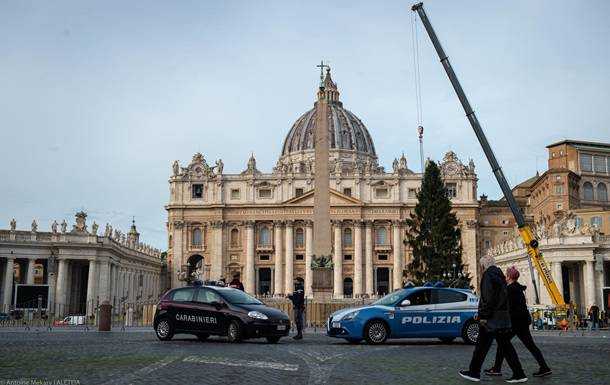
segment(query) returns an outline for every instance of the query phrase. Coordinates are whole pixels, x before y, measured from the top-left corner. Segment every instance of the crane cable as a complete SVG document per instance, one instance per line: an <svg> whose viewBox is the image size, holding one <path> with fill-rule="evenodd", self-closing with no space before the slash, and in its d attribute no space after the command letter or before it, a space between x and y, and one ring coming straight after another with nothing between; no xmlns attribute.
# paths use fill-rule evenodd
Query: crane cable
<svg viewBox="0 0 610 385"><path fill-rule="evenodd" d="M420 63L419 42L417 21L417 17L415 13L413 13L412 22L412 46L413 54L414 76L416 103L417 124L420 126L422 125L422 107L421 84Z"/></svg>
<svg viewBox="0 0 610 385"><path fill-rule="evenodd" d="M422 114L423 116L422 107L421 82L420 61L419 42L417 20L417 15L413 12L412 23L412 41L413 59L414 77L416 105L417 124L418 140L419 140L420 164L422 174L424 173L425 169L423 143L423 135Z"/></svg>

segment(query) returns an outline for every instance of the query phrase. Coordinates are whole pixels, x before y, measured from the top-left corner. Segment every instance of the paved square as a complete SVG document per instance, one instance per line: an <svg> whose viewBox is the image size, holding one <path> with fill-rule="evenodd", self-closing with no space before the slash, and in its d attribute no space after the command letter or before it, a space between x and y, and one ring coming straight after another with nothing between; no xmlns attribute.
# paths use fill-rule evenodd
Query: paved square
<svg viewBox="0 0 610 385"><path fill-rule="evenodd" d="M299 342L284 338L277 346L253 339L242 344L231 344L220 338L212 338L206 342L200 342L193 337L180 335L170 342L160 342L149 330L102 333L91 331L0 331L0 384L203 384L400 384L458 384L466 382L458 378L456 371L467 366L473 347L458 342L448 345L432 340L394 340L383 346L353 345L319 334L309 333ZM530 378L530 383L551 384L610 384L610 337L604 332L585 336L576 335L538 334L534 336L554 370L553 377L541 379ZM535 362L520 344L515 342L528 375L537 369ZM482 379L488 383L505 383L500 379Z"/></svg>

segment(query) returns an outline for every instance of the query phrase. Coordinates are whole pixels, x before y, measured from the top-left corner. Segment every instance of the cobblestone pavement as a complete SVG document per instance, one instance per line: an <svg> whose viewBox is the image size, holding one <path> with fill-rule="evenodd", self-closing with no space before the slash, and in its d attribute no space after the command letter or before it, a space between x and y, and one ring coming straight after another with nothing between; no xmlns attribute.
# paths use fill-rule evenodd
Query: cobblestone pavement
<svg viewBox="0 0 610 385"><path fill-rule="evenodd" d="M180 335L170 342L159 342L150 330L102 333L91 331L0 331L0 384L139 384L313 384L466 384L457 375L457 370L467 366L473 347L458 342L448 345L432 340L394 340L382 346L350 345L340 340L329 338L319 333L308 333L301 342L288 338L275 345L266 344L263 340L251 340L241 344L231 344L220 338L212 338L206 342L200 342L193 337ZM535 337L554 370L553 377L541 379L530 378L530 383L550 384L610 384L610 335L606 333L571 334L543 333ZM535 362L520 344L516 342L525 370L530 373L537 369ZM489 385L504 383L500 378L483 378ZM486 368L493 357L490 353Z"/></svg>

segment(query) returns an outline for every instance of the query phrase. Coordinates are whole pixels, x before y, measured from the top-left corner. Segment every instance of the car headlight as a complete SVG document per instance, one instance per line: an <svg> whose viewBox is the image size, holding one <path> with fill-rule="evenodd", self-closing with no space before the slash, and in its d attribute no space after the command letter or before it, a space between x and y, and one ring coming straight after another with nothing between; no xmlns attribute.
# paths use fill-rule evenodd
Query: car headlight
<svg viewBox="0 0 610 385"><path fill-rule="evenodd" d="M250 311L248 314L249 317L257 319L266 320L268 319L267 315L264 314L258 311Z"/></svg>
<svg viewBox="0 0 610 385"><path fill-rule="evenodd" d="M358 315L359 311L353 311L349 313L348 313L341 318L341 320L346 321L352 320L353 319Z"/></svg>

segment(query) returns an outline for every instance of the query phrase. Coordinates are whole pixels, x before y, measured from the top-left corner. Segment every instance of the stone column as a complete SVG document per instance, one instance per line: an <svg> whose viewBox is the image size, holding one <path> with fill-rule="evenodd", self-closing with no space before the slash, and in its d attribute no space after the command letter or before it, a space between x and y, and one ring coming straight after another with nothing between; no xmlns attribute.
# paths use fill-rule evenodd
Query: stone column
<svg viewBox="0 0 610 385"><path fill-rule="evenodd" d="M293 278L294 270L293 272L294 253L293 232L294 230L293 225L293 221L288 220L290 221L286 221L285 234L285 277L284 294L291 294L293 291Z"/></svg>
<svg viewBox="0 0 610 385"><path fill-rule="evenodd" d="M99 283L98 289L100 304L104 301L109 301L110 299L109 281L110 281L110 263L106 260L100 262Z"/></svg>
<svg viewBox="0 0 610 385"><path fill-rule="evenodd" d="M65 259L58 259L58 268L56 288L56 314L63 315L67 308L67 292L66 294L68 279L67 275L68 271L68 261Z"/></svg>
<svg viewBox="0 0 610 385"><path fill-rule="evenodd" d="M5 270L3 286L3 295L2 304L4 308L3 311L8 311L8 307L11 305L13 289L14 271L14 264L15 258L7 258L6 268Z"/></svg>
<svg viewBox="0 0 610 385"><path fill-rule="evenodd" d="M586 310L595 303L596 298L595 297L596 285L594 271L594 260L587 260L585 263L584 276L585 302Z"/></svg>
<svg viewBox="0 0 610 385"><path fill-rule="evenodd" d="M86 299L87 303L86 306L87 312L87 316L91 316L94 312L96 299L97 285L98 278L97 263L95 260L89 260L89 265L87 287L87 292Z"/></svg>
<svg viewBox="0 0 610 385"><path fill-rule="evenodd" d="M343 260L342 249L342 232L341 221L335 219L332 223L334 227L334 239L333 262L334 266L333 271L333 298L343 298L343 273L342 264Z"/></svg>
<svg viewBox="0 0 610 385"><path fill-rule="evenodd" d="M247 221L245 225L246 231L246 255L245 268L244 287L246 292L253 295L256 294L255 291L255 239L254 232L255 222L251 221Z"/></svg>
<svg viewBox="0 0 610 385"><path fill-rule="evenodd" d="M399 221L393 221L393 274L392 280L393 284L392 290L398 289L402 287L403 257L402 248L401 229Z"/></svg>
<svg viewBox="0 0 610 385"><path fill-rule="evenodd" d="M34 267L36 260L34 259L29 259L28 261L27 276L26 283L29 285L33 285L34 283L34 271L35 267Z"/></svg>
<svg viewBox="0 0 610 385"><path fill-rule="evenodd" d="M274 295L281 295L283 292L283 282L284 278L283 271L283 263L284 263L282 251L283 237L282 231L283 223L282 221L274 221L274 261L275 265L274 280Z"/></svg>
<svg viewBox="0 0 610 385"><path fill-rule="evenodd" d="M313 257L313 223L310 219L305 222L306 227L305 228L305 296L309 298L313 297L313 274L311 265Z"/></svg>
<svg viewBox="0 0 610 385"><path fill-rule="evenodd" d="M560 294L563 296L563 284L562 271L562 267L561 262L553 262L551 265L552 272L552 276L558 289Z"/></svg>
<svg viewBox="0 0 610 385"><path fill-rule="evenodd" d="M223 245L223 229L224 225L223 221L216 221L212 222L212 226L214 235L213 248L210 254L211 258L210 280L219 280L222 276L222 267Z"/></svg>
<svg viewBox="0 0 610 385"><path fill-rule="evenodd" d="M362 264L362 223L358 221L355 223L354 234L354 275L353 290L354 298L363 295Z"/></svg>
<svg viewBox="0 0 610 385"><path fill-rule="evenodd" d="M365 221L365 284L366 295L372 296L375 292L374 285L373 257L373 245L372 222L370 221Z"/></svg>
<svg viewBox="0 0 610 385"><path fill-rule="evenodd" d="M180 270L183 263L183 253L184 241L183 243L184 221L174 221L173 226L173 246L172 250L173 254L170 272L170 284L172 288L175 288L181 286L181 282L178 279L178 273ZM127 274L124 275L127 277Z"/></svg>

